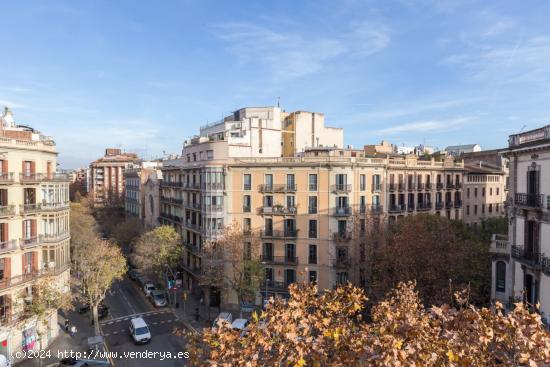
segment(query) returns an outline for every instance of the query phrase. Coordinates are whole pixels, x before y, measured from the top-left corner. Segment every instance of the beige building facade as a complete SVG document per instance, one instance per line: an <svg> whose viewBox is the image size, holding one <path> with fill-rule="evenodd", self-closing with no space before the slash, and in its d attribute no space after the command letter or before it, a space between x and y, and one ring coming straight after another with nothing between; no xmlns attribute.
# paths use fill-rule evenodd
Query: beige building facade
<svg viewBox="0 0 550 367"><path fill-rule="evenodd" d="M123 171L124 181L125 186L124 193L124 204L126 215L136 217L145 223L146 211L145 205L150 205L146 201L151 199L146 199L145 184L148 181L152 174L156 177L161 174L160 171L161 162L155 162L144 162L136 163L133 168L128 168ZM154 199L158 199L158 194ZM159 205L157 201L156 205Z"/></svg>
<svg viewBox="0 0 550 367"><path fill-rule="evenodd" d="M70 243L69 214L69 176L56 173L57 152L53 138L44 136L31 128L19 126L15 123L11 111L6 109L1 119L0 130L0 165L1 169L0 178L0 354L8 356L19 350L35 350L46 347L57 335L59 328L57 324L57 310L50 310L46 325L37 324L35 319L29 317L23 313L25 303L31 301L33 296L33 285L43 276L53 276L58 287L63 291L69 292Z"/></svg>
<svg viewBox="0 0 550 367"><path fill-rule="evenodd" d="M491 251L493 255L492 270L492 297L509 306L514 302L522 300L533 307L539 303L543 322L550 323L550 244L548 240L550 236L550 125L544 127L510 136L508 148L502 153L509 159L510 185L508 215L510 224L507 238L495 236L491 245Z"/></svg>

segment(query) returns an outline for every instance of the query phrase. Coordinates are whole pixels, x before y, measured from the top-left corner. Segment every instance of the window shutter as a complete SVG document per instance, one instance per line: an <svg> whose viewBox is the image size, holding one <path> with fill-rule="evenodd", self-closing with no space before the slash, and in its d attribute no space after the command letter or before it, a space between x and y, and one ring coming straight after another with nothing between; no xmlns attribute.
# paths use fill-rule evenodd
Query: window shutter
<svg viewBox="0 0 550 367"><path fill-rule="evenodd" d="M36 220L31 220L31 237L35 237L36 235Z"/></svg>
<svg viewBox="0 0 550 367"><path fill-rule="evenodd" d="M22 256L22 274L25 274L26 266L27 265L26 262L26 257L24 252L21 256Z"/></svg>
<svg viewBox="0 0 550 367"><path fill-rule="evenodd" d="M32 252L32 262L31 269L32 267L32 272L34 272L38 271L38 253L36 252Z"/></svg>
<svg viewBox="0 0 550 367"><path fill-rule="evenodd" d="M32 162L31 160L30 165L31 174L34 174L36 171L36 164L33 160Z"/></svg>
<svg viewBox="0 0 550 367"><path fill-rule="evenodd" d="M3 173L7 173L8 171L8 160L2 160L2 171Z"/></svg>
<svg viewBox="0 0 550 367"><path fill-rule="evenodd" d="M23 161L22 162L22 174L24 175L26 174L25 169L25 163L27 162Z"/></svg>
<svg viewBox="0 0 550 367"><path fill-rule="evenodd" d="M9 279L11 276L11 259L10 257L6 257L5 259L4 257L4 277L5 279Z"/></svg>

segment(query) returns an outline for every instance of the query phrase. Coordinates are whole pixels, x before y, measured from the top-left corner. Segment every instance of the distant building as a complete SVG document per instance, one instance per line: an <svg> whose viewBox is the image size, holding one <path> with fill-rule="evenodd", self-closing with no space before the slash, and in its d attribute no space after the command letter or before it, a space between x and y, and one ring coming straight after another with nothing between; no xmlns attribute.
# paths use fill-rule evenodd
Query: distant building
<svg viewBox="0 0 550 367"><path fill-rule="evenodd" d="M78 168L73 170L71 174L71 183L69 188L70 194L70 199L73 200L77 192L82 196L86 196L88 192L88 180L90 169L88 168Z"/></svg>
<svg viewBox="0 0 550 367"><path fill-rule="evenodd" d="M366 155L370 156L374 156L378 154L390 154L394 153L394 146L390 143L387 141L383 140L380 144L376 145L377 144L371 145L365 145L363 149Z"/></svg>
<svg viewBox="0 0 550 367"><path fill-rule="evenodd" d="M503 151L504 156L509 159L510 177L510 185L508 214L510 223L507 237L494 236L491 246L492 258L492 298L501 301L510 308L513 302L522 300L532 307L540 305L538 311L546 324L550 323L550 244L548 240L550 236L550 125L545 127L509 136L509 147Z"/></svg>
<svg viewBox="0 0 550 367"><path fill-rule="evenodd" d="M145 218L145 194L144 185L151 175L151 174L160 175L161 162L156 161L152 162L143 162L137 163L131 168L125 169L123 173L124 176L125 188L124 192L125 196L125 211L128 216L133 216L140 219L144 222Z"/></svg>
<svg viewBox="0 0 550 367"><path fill-rule="evenodd" d="M160 184L162 180L162 172L159 168L150 172L144 183L142 183L143 199L143 222L146 229L151 229L158 226L160 214Z"/></svg>
<svg viewBox="0 0 550 367"><path fill-rule="evenodd" d="M139 162L138 156L134 153L123 153L121 149L113 148L107 148L103 157L95 161L90 164L89 189L93 196L93 200L94 204L101 205L108 202L108 203L120 206L124 206L124 187L125 189L123 170L132 167Z"/></svg>
<svg viewBox="0 0 550 367"><path fill-rule="evenodd" d="M69 177L56 171L58 153L53 138L45 136L30 127L16 124L11 111L6 108L0 116L0 355L4 357L16 356L21 351L33 351L37 353L39 347L45 350L59 333L57 310L47 309L43 322L25 313L25 305L32 301L36 294L36 282L46 276L52 276L52 286L63 292L70 292L70 232ZM13 363L19 362L21 358L17 358Z"/></svg>
<svg viewBox="0 0 550 367"><path fill-rule="evenodd" d="M445 152L448 154L456 157L466 153L480 152L482 150L480 145L478 144L466 144L468 145L463 145L449 146L445 148Z"/></svg>

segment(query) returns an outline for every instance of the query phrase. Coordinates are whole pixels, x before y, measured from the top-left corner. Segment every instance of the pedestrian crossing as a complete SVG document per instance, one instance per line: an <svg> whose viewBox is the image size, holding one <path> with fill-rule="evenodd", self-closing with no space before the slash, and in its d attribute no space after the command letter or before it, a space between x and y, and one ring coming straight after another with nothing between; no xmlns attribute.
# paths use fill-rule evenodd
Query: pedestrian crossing
<svg viewBox="0 0 550 367"><path fill-rule="evenodd" d="M137 317L141 317L157 315L169 314L173 314L172 311L168 310L153 310L155 311L150 311L141 313L137 313L129 315L122 316L117 318L110 319L100 322L100 325L110 325L121 322L130 320Z"/></svg>

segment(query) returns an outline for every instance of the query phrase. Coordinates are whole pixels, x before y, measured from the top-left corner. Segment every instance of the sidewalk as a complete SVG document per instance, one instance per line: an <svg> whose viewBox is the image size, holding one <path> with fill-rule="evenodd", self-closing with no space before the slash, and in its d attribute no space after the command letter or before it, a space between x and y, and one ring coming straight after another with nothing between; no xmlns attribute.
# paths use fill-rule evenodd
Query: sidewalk
<svg viewBox="0 0 550 367"><path fill-rule="evenodd" d="M200 304L200 299L192 294L188 295L187 300L184 302L183 295L183 290L179 289L176 292L176 299L179 304L178 308L173 307L173 311L188 329L200 332L205 328L211 326L213 321L219 312L217 308L211 308L209 317L208 310L205 306ZM198 321L196 321L195 311L198 307L200 316Z"/></svg>
<svg viewBox="0 0 550 367"><path fill-rule="evenodd" d="M50 344L46 350L50 351L51 357L47 359L37 360L39 359L29 359L18 362L15 365L19 367L24 367L45 366L49 364L57 362L61 359L58 354L72 351L77 352L83 352L88 350L88 345L87 340L88 336L92 336L94 333L93 327L89 319L89 314L80 315L75 311L69 311L65 313L61 310L58 316L58 320L59 334L54 341ZM77 329L77 333L73 338L64 330L65 316L66 314L71 325L75 325Z"/></svg>

